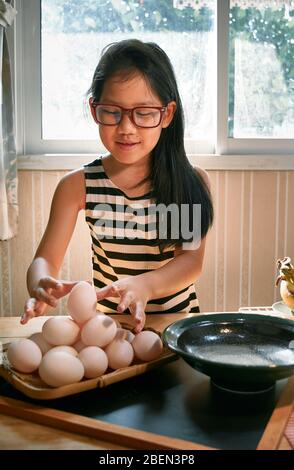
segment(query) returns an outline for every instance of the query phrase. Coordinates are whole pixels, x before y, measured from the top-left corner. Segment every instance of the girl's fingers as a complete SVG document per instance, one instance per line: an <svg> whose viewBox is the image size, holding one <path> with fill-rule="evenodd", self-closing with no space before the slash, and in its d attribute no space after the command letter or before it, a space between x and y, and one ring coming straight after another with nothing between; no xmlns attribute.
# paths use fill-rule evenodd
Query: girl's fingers
<svg viewBox="0 0 294 470"><path fill-rule="evenodd" d="M135 333L139 333L143 328L145 324L146 318L146 317L143 305L141 302L137 302L131 312L134 317L136 324L135 329Z"/></svg>
<svg viewBox="0 0 294 470"><path fill-rule="evenodd" d="M44 312L47 305L43 302L41 302L37 301L35 307L35 312L36 316L40 316L43 315Z"/></svg>
<svg viewBox="0 0 294 470"><path fill-rule="evenodd" d="M36 304L36 300L35 298L32 298L28 299L28 300L25 305L25 311L32 310L34 310Z"/></svg>
<svg viewBox="0 0 294 470"><path fill-rule="evenodd" d="M36 299L32 298L31 298L26 302L25 307L25 311L22 316L20 322L22 324L26 324L29 320L35 316L35 311Z"/></svg>
<svg viewBox="0 0 294 470"><path fill-rule="evenodd" d="M72 289L79 281L65 281L57 280L49 276L48 276L41 279L37 288L33 292L34 297L32 297L26 302L25 307L25 311L21 318L21 324L26 324L32 317L43 315L44 312L47 306L48 305L54 308L57 306L57 299L69 293Z"/></svg>
<svg viewBox="0 0 294 470"><path fill-rule="evenodd" d="M81 282L80 280L75 281L59 280L58 283L58 285L62 286L62 285L66 287L73 287L77 284ZM91 284L92 284L91 281L87 280L86 282L90 283Z"/></svg>
<svg viewBox="0 0 294 470"><path fill-rule="evenodd" d="M102 288L96 293L97 301L101 300L107 297L113 296L117 297L120 296L119 290L117 286L113 284L110 285Z"/></svg>
<svg viewBox="0 0 294 470"><path fill-rule="evenodd" d="M73 281L59 280L57 284L55 289L58 290L62 289L63 290L67 292L67 293L71 291L73 287L81 281L77 280L78 281Z"/></svg>
<svg viewBox="0 0 294 470"><path fill-rule="evenodd" d="M34 317L43 315L45 309L47 305L47 304L39 300L34 298L31 298L26 302L25 307L25 311L22 316L20 322L21 324L25 324Z"/></svg>
<svg viewBox="0 0 294 470"><path fill-rule="evenodd" d="M41 279L39 283L40 287L46 288L59 289L62 287L62 283L53 278L48 276Z"/></svg>
<svg viewBox="0 0 294 470"><path fill-rule="evenodd" d="M117 310L119 313L123 313L130 305L133 300L133 296L132 293L128 292L123 295L122 296L119 304L118 305Z"/></svg>
<svg viewBox="0 0 294 470"><path fill-rule="evenodd" d="M55 289L50 289L50 294L54 294L54 297L58 299L68 294L79 281L72 282L64 281L60 281L60 282Z"/></svg>
<svg viewBox="0 0 294 470"><path fill-rule="evenodd" d="M33 293L35 296L35 298L44 302L53 307L56 307L57 303L57 299L41 287L38 287Z"/></svg>
<svg viewBox="0 0 294 470"><path fill-rule="evenodd" d="M20 323L24 325L25 324L31 319L35 316L34 311L30 310L27 311L23 314L21 318Z"/></svg>

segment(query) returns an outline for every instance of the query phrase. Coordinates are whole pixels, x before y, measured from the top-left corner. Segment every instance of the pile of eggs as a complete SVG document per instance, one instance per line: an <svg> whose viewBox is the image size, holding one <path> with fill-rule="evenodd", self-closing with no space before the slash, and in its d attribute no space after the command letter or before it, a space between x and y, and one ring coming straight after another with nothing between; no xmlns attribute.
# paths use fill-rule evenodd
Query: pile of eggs
<svg viewBox="0 0 294 470"><path fill-rule="evenodd" d="M26 338L15 341L10 344L7 353L8 360L13 368L22 373L31 373L37 370L42 380L49 386L58 387L79 382L84 378L89 379L98 377L104 374L108 368L115 370L131 365L135 359L146 362L156 359L162 352L163 346L160 338L154 331L144 330L135 335L129 330L121 328L120 323L96 310L97 303L95 290L89 283L82 281L73 288L68 298L67 306L71 317L52 317L45 322L41 332Z"/></svg>

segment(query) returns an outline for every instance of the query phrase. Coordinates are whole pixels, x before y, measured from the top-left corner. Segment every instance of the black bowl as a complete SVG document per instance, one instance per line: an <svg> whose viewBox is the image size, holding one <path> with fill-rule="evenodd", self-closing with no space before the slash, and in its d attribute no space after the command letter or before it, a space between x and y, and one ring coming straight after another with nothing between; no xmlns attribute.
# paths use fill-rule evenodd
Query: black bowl
<svg viewBox="0 0 294 470"><path fill-rule="evenodd" d="M294 372L294 321L282 318L257 314L233 313L232 312L198 315L177 321L166 328L163 333L163 342L170 349L179 355L192 367L211 377L213 383L219 387L227 390L243 392L258 392L266 390L272 387L276 381L291 376Z"/></svg>

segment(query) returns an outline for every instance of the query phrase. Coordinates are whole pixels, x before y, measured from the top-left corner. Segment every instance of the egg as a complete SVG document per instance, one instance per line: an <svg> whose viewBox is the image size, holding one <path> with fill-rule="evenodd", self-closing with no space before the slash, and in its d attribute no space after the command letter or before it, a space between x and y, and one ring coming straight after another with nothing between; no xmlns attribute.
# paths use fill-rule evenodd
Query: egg
<svg viewBox="0 0 294 470"><path fill-rule="evenodd" d="M141 360L146 362L151 361L159 357L163 349L163 345L160 337L154 332L148 330L144 330L137 334L132 342L132 346L134 350L136 357Z"/></svg>
<svg viewBox="0 0 294 470"><path fill-rule="evenodd" d="M80 331L79 327L73 320L69 318L59 317L52 317L45 322L43 326L42 331L43 336L47 342L53 345L71 345L77 341L79 337Z"/></svg>
<svg viewBox="0 0 294 470"><path fill-rule="evenodd" d="M121 368L129 366L132 362L134 357L134 351L130 343L123 339L114 339L105 349L108 359L109 367L115 370Z"/></svg>
<svg viewBox="0 0 294 470"><path fill-rule="evenodd" d="M111 317L104 315L97 315L90 319L83 327L81 331L81 339L84 344L90 346L97 346L103 348L113 340L115 336L117 331L117 327L115 321Z"/></svg>
<svg viewBox="0 0 294 470"><path fill-rule="evenodd" d="M82 324L88 321L89 319L97 314L96 309L97 301L95 288L87 282L81 281L73 287L69 295L67 303L67 309L71 316L77 323Z"/></svg>
<svg viewBox="0 0 294 470"><path fill-rule="evenodd" d="M49 351L43 358L39 367L39 374L42 380L48 385L55 387L59 387L79 382L83 378L84 374L84 368L82 362L77 358L67 352L61 351L51 352Z"/></svg>
<svg viewBox="0 0 294 470"><path fill-rule="evenodd" d="M84 375L87 378L95 378L101 376L107 370L108 364L108 359L106 353L100 348L96 346L88 346L83 349L79 354L79 358L83 364L85 370Z"/></svg>
<svg viewBox="0 0 294 470"><path fill-rule="evenodd" d="M42 359L42 353L38 345L33 341L29 339L24 338L13 342L9 345L7 352L7 356L10 363L14 368L20 372L30 373L38 369Z"/></svg>
<svg viewBox="0 0 294 470"><path fill-rule="evenodd" d="M52 347L52 345L47 342L41 332L37 332L39 333L35 333L30 336L29 339L34 342L38 345L43 355L49 351Z"/></svg>
<svg viewBox="0 0 294 470"><path fill-rule="evenodd" d="M60 346L55 346L50 349L46 354L46 355L49 354L62 351L63 352L70 354L76 357L78 356L78 352L77 351L74 347L65 345L58 345Z"/></svg>

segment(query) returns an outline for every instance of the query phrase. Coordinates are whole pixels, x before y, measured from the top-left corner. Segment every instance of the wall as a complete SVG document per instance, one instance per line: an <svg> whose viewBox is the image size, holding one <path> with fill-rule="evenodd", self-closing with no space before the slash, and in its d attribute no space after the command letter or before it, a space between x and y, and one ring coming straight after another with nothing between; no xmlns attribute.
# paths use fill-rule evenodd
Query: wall
<svg viewBox="0 0 294 470"><path fill-rule="evenodd" d="M215 223L208 236L204 269L201 279L197 283L197 291L202 311L233 311L241 306L258 305L270 305L279 298L279 290L275 287L276 267L276 259L288 255L294 260L294 218L291 203L294 199L294 171L209 171L215 207ZM61 171L19 171L19 201L20 211L18 236L13 240L0 243L0 316L20 315L27 295L26 288L26 270L31 261L47 223L52 196L58 181L65 172ZM64 279L87 279L91 277L91 265L90 238L84 218L84 213L80 213L75 232L66 255L60 277ZM65 298L56 309L56 313L65 313Z"/></svg>

